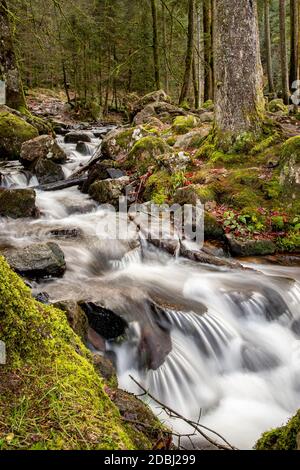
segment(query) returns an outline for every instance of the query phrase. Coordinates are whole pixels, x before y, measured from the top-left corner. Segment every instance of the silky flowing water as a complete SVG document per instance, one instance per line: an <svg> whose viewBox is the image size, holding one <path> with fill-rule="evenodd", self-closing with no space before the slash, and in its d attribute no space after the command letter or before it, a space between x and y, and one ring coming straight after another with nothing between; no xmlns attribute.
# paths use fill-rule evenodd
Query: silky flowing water
<svg viewBox="0 0 300 470"><path fill-rule="evenodd" d="M46 280L33 284L33 293L47 292L53 302L66 299L95 301L107 300L112 310L126 319L129 324L126 339L121 343L108 342L107 350L116 359L120 387L136 393L141 391L131 379L131 375L161 401L186 417L197 421L201 415L201 423L219 432L233 445L244 449L251 448L262 432L286 422L300 407L300 268L261 264L252 265L253 270L231 270L209 266L170 256L141 240L133 228L127 240L114 240L109 238L109 225L113 215L75 188L46 192L37 190L37 205L41 213L39 219L0 219L0 247L23 247L31 243L52 240L60 245L65 254L67 270L63 278ZM15 187L37 186L36 177L32 178L15 163L2 165L2 186ZM59 136L58 141L70 157L64 167L65 176L69 176L79 166L88 162L99 142L96 138L90 145L90 155L82 156L75 149L75 145L63 143L63 138ZM190 431L183 423L160 414L161 419L183 434ZM163 307L156 310L150 307L150 300ZM56 236L62 228L69 235ZM154 412L161 412L152 401ZM140 346L143 340L143 355Z"/></svg>

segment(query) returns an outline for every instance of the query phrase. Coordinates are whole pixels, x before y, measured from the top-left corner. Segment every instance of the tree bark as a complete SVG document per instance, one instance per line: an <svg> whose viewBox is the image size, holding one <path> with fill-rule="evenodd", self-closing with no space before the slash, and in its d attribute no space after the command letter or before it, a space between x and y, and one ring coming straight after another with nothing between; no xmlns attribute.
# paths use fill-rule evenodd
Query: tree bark
<svg viewBox="0 0 300 470"><path fill-rule="evenodd" d="M154 71L155 85L157 90L161 89L160 82L160 73L159 60L158 39L157 14L156 0L151 0L152 21L153 33L153 51Z"/></svg>
<svg viewBox="0 0 300 470"><path fill-rule="evenodd" d="M288 70L287 49L286 26L286 0L279 0L280 31L280 43L281 67L282 89L282 96L285 104L289 104L289 81Z"/></svg>
<svg viewBox="0 0 300 470"><path fill-rule="evenodd" d="M212 42L212 0L204 0L203 5L203 22L204 44L204 64L205 68L204 83L204 101L212 100L214 92L213 89L213 81L212 58L213 47Z"/></svg>
<svg viewBox="0 0 300 470"><path fill-rule="evenodd" d="M291 46L290 69L290 74L289 78L290 90L294 82L299 79L299 65L298 61L299 51L299 26L298 22L299 18L299 7L298 0L290 0L290 7L291 29Z"/></svg>
<svg viewBox="0 0 300 470"><path fill-rule="evenodd" d="M260 49L257 19L257 6L254 0L239 0L238 9L232 0L215 0L214 9L214 54L215 76L215 121L216 140L221 147L229 147L240 137L248 133L260 135L265 108L263 92L263 76L260 55Z"/></svg>
<svg viewBox="0 0 300 470"><path fill-rule="evenodd" d="M264 0L264 11L265 33L265 45L266 49L267 67L269 93L274 95L275 91L273 76L272 55L271 39L270 22L270 0Z"/></svg>
<svg viewBox="0 0 300 470"><path fill-rule="evenodd" d="M193 60L194 36L194 20L195 0L189 0L188 28L188 35L186 56L185 63L185 70L181 92L179 102L179 104L183 104L187 98L189 90L191 77L192 68Z"/></svg>
<svg viewBox="0 0 300 470"><path fill-rule="evenodd" d="M25 105L25 100L23 92L22 84L17 64L14 48L9 15L6 0L0 0L0 76L0 80L5 81L6 85L6 102L7 106L17 109Z"/></svg>

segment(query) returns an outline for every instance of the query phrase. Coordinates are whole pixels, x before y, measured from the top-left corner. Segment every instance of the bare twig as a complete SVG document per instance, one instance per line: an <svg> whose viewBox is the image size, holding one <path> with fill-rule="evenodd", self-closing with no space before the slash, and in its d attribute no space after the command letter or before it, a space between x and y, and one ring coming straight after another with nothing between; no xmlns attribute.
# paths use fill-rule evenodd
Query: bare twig
<svg viewBox="0 0 300 470"><path fill-rule="evenodd" d="M215 447L221 450L239 450L229 443L222 435L215 431L207 427L202 425L199 423L201 416L201 410L199 416L198 423L185 417L160 401L147 391L135 378L130 375L131 380L143 390L145 396L146 395L159 405L169 416L173 418L177 418L187 423L206 440ZM214 440L209 436L203 432L203 428L204 429L215 435L221 439L226 445L224 445ZM188 437L191 442L191 433Z"/></svg>

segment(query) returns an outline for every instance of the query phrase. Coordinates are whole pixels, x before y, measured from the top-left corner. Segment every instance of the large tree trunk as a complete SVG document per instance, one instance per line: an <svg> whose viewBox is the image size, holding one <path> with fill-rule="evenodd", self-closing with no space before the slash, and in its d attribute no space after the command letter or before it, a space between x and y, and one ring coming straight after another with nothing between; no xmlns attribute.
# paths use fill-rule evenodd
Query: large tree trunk
<svg viewBox="0 0 300 470"><path fill-rule="evenodd" d="M214 10L215 14L214 23L214 54L215 76L215 122L216 138L220 146L229 147L240 137L248 133L260 135L265 107L263 92L263 76L261 64L256 2L252 0L239 0L238 8L232 0L215 0Z"/></svg>
<svg viewBox="0 0 300 470"><path fill-rule="evenodd" d="M160 74L159 59L158 38L157 16L157 11L156 0L151 0L152 21L153 31L153 51L154 71L155 85L157 90L161 89L160 88Z"/></svg>
<svg viewBox="0 0 300 470"><path fill-rule="evenodd" d="M12 108L17 109L25 105L25 101L19 72L17 64L13 45L12 34L6 0L0 0L0 74L0 80L5 81L6 85L6 105Z"/></svg>
<svg viewBox="0 0 300 470"><path fill-rule="evenodd" d="M179 102L179 104L183 104L186 99L187 99L188 95L191 77L193 61L194 36L194 18L195 4L195 0L189 0L188 29L188 35L186 56L185 63L185 70L183 82Z"/></svg>
<svg viewBox="0 0 300 470"><path fill-rule="evenodd" d="M289 83L288 70L287 49L286 26L286 0L279 0L280 4L279 3L280 9L279 13L280 15L280 38L281 60L281 64L282 86L282 96L285 104L289 104Z"/></svg>
<svg viewBox="0 0 300 470"><path fill-rule="evenodd" d="M204 44L204 64L205 68L204 85L204 101L211 100L213 99L214 92L213 87L213 70L212 65L213 49L212 26L213 22L212 13L213 8L212 5L212 0L203 0L203 22Z"/></svg>
<svg viewBox="0 0 300 470"><path fill-rule="evenodd" d="M298 47L299 49L299 23L298 25L299 7L298 0L290 0L290 6L291 28L291 47L290 70L290 78L289 76L290 90L294 82L299 79L299 74L298 76L299 71L298 56L299 52Z"/></svg>
<svg viewBox="0 0 300 470"><path fill-rule="evenodd" d="M266 50L267 66L269 93L274 95L275 91L273 76L272 55L271 41L270 20L270 0L264 0L264 8L265 14L264 12L265 28L265 44Z"/></svg>

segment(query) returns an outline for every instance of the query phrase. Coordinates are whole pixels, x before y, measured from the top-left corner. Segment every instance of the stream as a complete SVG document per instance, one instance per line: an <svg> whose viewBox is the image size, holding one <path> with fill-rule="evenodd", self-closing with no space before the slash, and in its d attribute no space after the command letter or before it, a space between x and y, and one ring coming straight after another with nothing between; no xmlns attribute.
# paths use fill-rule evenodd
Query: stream
<svg viewBox="0 0 300 470"><path fill-rule="evenodd" d="M123 342L107 342L107 352L116 362L120 387L135 393L142 392L130 378L130 374L158 399L186 417L197 421L201 414L201 423L219 432L233 445L242 449L251 449L262 432L285 423L300 407L300 268L263 264L247 264L255 270L231 270L206 265L180 258L175 258L140 240L134 229L125 240L108 239L107 230L112 215L76 188L45 192L37 190L37 205L41 213L38 219L0 219L0 247L24 247L34 242L56 241L65 254L67 270L62 278L32 282L33 294L48 292L51 302L70 299L105 302L129 323L126 338ZM1 166L2 186L17 188L37 185L37 177L29 177L15 161ZM84 156L77 152L74 144L65 144L62 136L58 136L58 142L68 155L68 161L63 167L66 178L81 165L86 164L101 141L95 137L89 145L90 154ZM189 433L187 425L161 414L160 418L181 433ZM154 402L150 404L156 413L160 412Z"/></svg>

